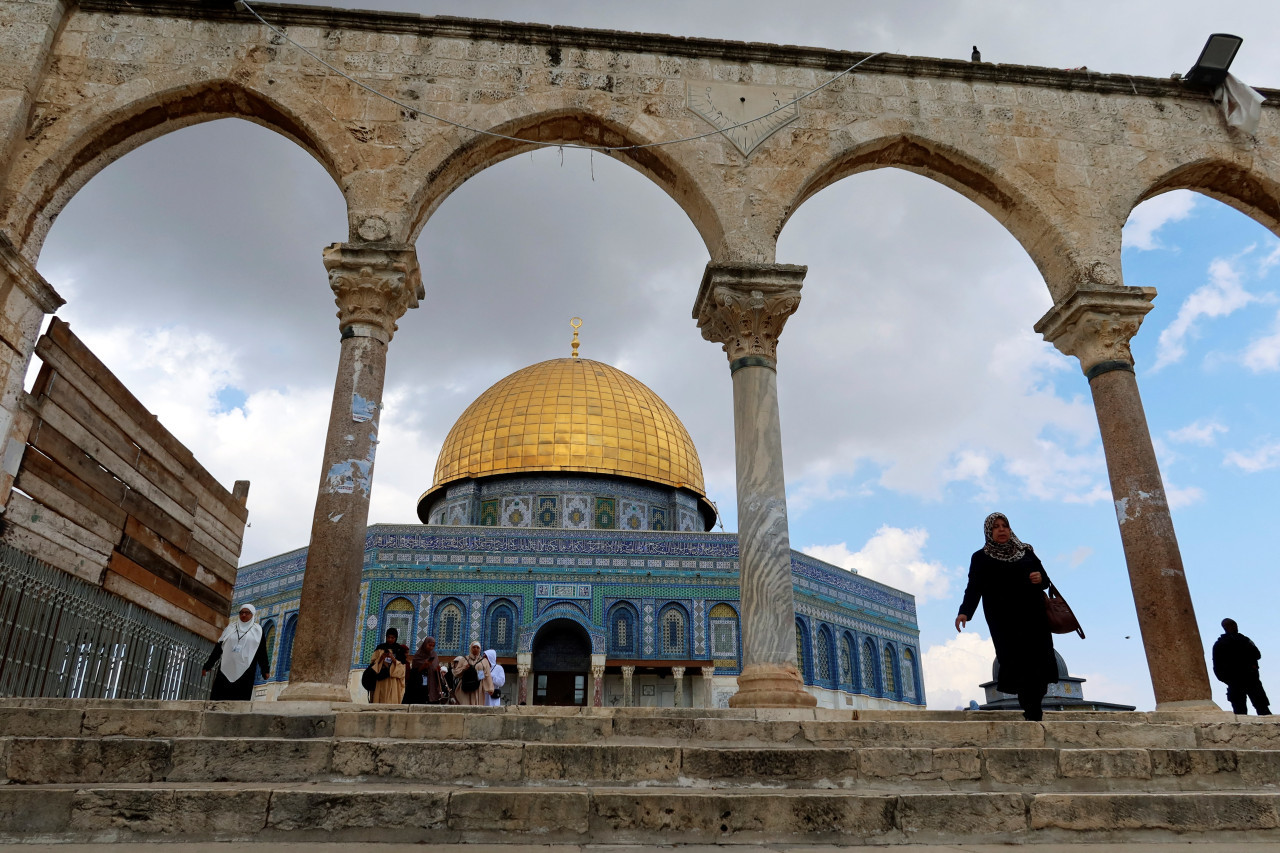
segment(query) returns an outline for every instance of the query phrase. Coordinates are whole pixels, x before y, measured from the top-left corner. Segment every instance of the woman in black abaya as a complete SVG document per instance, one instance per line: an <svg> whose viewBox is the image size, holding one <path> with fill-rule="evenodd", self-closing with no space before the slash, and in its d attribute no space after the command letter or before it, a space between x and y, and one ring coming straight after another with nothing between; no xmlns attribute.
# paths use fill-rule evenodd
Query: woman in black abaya
<svg viewBox="0 0 1280 853"><path fill-rule="evenodd" d="M1026 720L1038 721L1043 719L1042 703L1049 684L1057 682L1058 672L1042 592L1050 586L1049 577L1031 547L1014 536L1006 517L1000 513L991 513L984 522L985 546L972 555L967 587L954 624L958 632L972 618L981 599L998 661L997 690L1016 696Z"/></svg>

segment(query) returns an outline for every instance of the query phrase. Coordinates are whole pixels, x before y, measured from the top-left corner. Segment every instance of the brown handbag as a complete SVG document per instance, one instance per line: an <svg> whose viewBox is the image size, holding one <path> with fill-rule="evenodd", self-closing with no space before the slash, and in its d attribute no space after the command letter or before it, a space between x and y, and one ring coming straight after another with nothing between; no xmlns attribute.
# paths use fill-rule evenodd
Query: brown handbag
<svg viewBox="0 0 1280 853"><path fill-rule="evenodd" d="M1062 634L1076 632L1083 639L1085 634L1071 608L1051 582L1049 588L1044 597L1044 605L1051 633Z"/></svg>

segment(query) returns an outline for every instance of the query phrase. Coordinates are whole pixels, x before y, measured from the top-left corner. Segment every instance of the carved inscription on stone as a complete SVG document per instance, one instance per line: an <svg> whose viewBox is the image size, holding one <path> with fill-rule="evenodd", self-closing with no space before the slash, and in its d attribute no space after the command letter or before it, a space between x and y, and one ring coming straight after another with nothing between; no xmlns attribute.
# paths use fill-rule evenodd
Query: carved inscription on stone
<svg viewBox="0 0 1280 853"><path fill-rule="evenodd" d="M710 81L689 81L687 85L687 104L689 109L719 130L744 156L749 154L772 134L799 117L799 104L794 100L803 92L795 88L735 84Z"/></svg>

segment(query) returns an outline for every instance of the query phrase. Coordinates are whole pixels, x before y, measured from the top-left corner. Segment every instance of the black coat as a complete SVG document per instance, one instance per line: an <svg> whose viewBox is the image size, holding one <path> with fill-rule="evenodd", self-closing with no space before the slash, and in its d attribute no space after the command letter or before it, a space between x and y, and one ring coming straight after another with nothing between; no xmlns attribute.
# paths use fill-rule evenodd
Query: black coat
<svg viewBox="0 0 1280 853"><path fill-rule="evenodd" d="M228 679L216 665L220 661L223 651L222 642L215 643L213 650L203 666L204 670L215 670L215 676L211 690L210 701L251 701L256 672L261 671L265 679L269 675L269 664L265 632L257 648L253 662L237 680L233 682Z"/></svg>
<svg viewBox="0 0 1280 853"><path fill-rule="evenodd" d="M1001 693L1014 694L1046 686L1058 681L1058 671L1044 605L1044 591L1050 584L1048 576L1036 555L1029 548L1021 559L1013 562L996 560L980 550L972 555L967 585L959 612L972 620L981 599L999 665L996 687ZM1038 571L1043 576L1040 585L1032 584L1028 575Z"/></svg>
<svg viewBox="0 0 1280 853"><path fill-rule="evenodd" d="M1246 682L1251 682L1258 677L1260 654L1255 644L1245 635L1238 633L1225 633L1216 640L1212 649L1213 670L1216 678L1220 681L1228 684Z"/></svg>

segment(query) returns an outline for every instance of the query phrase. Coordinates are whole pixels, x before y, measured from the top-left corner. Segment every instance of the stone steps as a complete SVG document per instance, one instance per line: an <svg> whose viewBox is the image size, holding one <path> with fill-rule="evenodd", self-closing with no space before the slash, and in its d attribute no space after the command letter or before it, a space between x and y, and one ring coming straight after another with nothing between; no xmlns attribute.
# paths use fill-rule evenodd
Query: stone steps
<svg viewBox="0 0 1280 853"><path fill-rule="evenodd" d="M734 791L607 787L561 790L400 785L192 785L24 786L0 791L0 841L91 841L95 842L244 840L277 841L577 843L747 843L765 841L864 843L1031 843L1035 842L1205 840L1273 841L1280 838L1280 792L1127 793L893 792L798 789L782 791Z"/></svg>
<svg viewBox="0 0 1280 853"><path fill-rule="evenodd" d="M1026 723L1013 714L957 712L720 711L703 709L391 708L345 705L0 700L0 841L285 841L583 843L985 843L1077 841L1280 840L1280 723L1228 715L1053 713L1042 723Z"/></svg>
<svg viewBox="0 0 1280 853"><path fill-rule="evenodd" d="M1280 778L1280 750L1127 748L885 747L682 747L647 744L576 744L467 741L451 742L383 739L181 738L13 738L0 738L0 764L10 785L122 783L275 783L279 782L408 783L434 782L460 786L664 786L684 788L814 788L831 789L1020 791L1032 786L1041 791L1146 791L1246 790L1276 785Z"/></svg>

